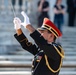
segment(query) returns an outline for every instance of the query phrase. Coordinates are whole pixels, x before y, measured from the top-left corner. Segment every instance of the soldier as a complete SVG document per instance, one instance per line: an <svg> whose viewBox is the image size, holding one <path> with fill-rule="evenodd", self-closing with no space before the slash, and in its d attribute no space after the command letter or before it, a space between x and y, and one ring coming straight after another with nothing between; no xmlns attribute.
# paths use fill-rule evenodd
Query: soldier
<svg viewBox="0 0 76 75"><path fill-rule="evenodd" d="M64 56L64 52L61 46L55 43L56 38L61 36L62 35L60 31L58 29L48 18L44 18L43 24L40 29L39 27L37 30L31 25L31 24L29 20L29 18L23 11L22 14L24 17L24 23L20 23L22 22L21 21L18 17L14 18L14 25L16 32L16 34L14 35L17 40L21 45L23 49L27 50L29 52L34 55L34 58L32 66L32 74L30 75L58 75L62 65L62 60ZM31 43L23 33L21 29L21 24L30 32L30 35L33 39L37 45Z"/></svg>

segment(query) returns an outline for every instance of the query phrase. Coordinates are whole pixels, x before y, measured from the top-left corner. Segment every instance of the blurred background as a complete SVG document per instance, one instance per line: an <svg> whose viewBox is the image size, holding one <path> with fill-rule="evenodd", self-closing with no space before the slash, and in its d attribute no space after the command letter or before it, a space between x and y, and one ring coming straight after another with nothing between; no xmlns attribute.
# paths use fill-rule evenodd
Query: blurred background
<svg viewBox="0 0 76 75"><path fill-rule="evenodd" d="M17 17L21 18L22 22L23 20L23 18L20 13L21 13L22 10L26 12L30 19L32 25L36 28L38 27L37 23L38 21L37 19L39 14L38 12L38 8L37 4L39 0L0 0L0 75L31 75L31 67L33 56L29 53L21 48L20 44L16 41L14 37L15 31L13 23L13 18L17 16ZM63 35L61 40L61 44L64 50L65 54L65 58L64 58L62 67L59 75L76 75L76 19L75 17L74 24L75 25L69 26L68 24L68 20L69 18L68 17L69 15L67 11L67 0L62 0L62 4L65 6L64 23L63 27L62 28ZM47 0L49 3L49 12L48 12L50 20L53 22L55 21L53 21L54 19L54 14L55 16L53 9L54 6L56 2L56 0ZM22 27L23 29L24 34L27 35L27 38L34 43L34 41L30 38L29 33L27 30ZM74 9L76 10L76 8ZM76 11L75 12L76 15ZM74 16L76 16L75 14Z"/></svg>

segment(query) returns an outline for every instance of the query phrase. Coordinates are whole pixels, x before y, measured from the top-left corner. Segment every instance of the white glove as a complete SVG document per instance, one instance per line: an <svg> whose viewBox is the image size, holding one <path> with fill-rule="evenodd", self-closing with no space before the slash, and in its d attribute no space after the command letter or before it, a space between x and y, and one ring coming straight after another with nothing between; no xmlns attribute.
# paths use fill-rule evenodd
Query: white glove
<svg viewBox="0 0 76 75"><path fill-rule="evenodd" d="M17 17L15 17L13 21L14 25L15 30L16 29L20 29L21 27L21 20Z"/></svg>
<svg viewBox="0 0 76 75"><path fill-rule="evenodd" d="M24 22L20 24L23 25L25 27L29 24L30 24L29 18L23 10L21 13L24 18Z"/></svg>

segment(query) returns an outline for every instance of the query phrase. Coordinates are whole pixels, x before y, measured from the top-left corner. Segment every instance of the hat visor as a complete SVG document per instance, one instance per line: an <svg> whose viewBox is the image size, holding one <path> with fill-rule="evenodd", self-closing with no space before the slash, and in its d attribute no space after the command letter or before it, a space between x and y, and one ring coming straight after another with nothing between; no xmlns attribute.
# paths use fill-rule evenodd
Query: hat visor
<svg viewBox="0 0 76 75"><path fill-rule="evenodd" d="M40 28L36 29L38 30L46 30L46 28L42 27Z"/></svg>

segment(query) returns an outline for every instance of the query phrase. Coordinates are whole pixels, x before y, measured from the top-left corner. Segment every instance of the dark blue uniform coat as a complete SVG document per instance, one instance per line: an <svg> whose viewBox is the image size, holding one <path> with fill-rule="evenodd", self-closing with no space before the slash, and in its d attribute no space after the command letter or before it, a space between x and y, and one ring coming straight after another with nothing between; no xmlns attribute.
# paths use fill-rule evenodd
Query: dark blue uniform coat
<svg viewBox="0 0 76 75"><path fill-rule="evenodd" d="M62 56L63 54L61 46L57 45L56 43L48 44L47 42L41 35L38 31L36 31L31 34L30 35L34 40L35 41L37 45L33 44L30 42L28 40L24 34L22 33L21 35L17 36L17 34L14 35L15 37L21 45L23 49L24 49L33 54L34 55L34 59L32 63L32 75L58 75L59 73L62 62Z"/></svg>

